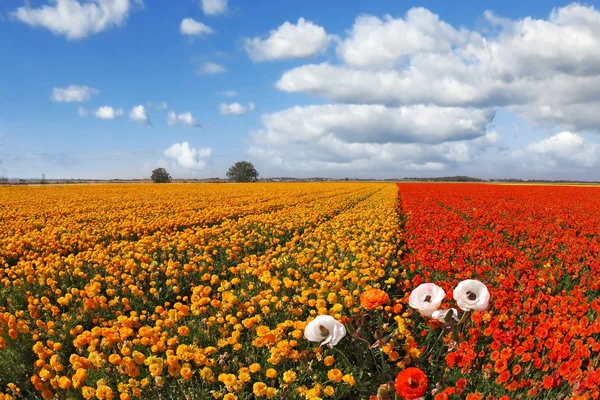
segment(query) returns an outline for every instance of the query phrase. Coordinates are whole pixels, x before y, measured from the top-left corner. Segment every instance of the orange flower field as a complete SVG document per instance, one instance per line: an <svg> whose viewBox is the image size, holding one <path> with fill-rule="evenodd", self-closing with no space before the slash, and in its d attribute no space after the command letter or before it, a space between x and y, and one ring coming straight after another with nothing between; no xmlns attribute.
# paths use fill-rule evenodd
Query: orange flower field
<svg viewBox="0 0 600 400"><path fill-rule="evenodd" d="M142 184L4 187L0 191L0 369L0 399L381 399L597 399L600 392L600 280L600 188L580 187L401 183L260 183L254 184Z"/></svg>

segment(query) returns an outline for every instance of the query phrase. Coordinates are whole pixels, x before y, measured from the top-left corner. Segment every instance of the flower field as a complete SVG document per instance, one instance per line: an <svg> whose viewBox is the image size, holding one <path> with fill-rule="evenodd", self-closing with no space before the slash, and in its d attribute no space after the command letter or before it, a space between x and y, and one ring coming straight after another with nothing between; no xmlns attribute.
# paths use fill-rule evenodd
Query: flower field
<svg viewBox="0 0 600 400"><path fill-rule="evenodd" d="M49 399L390 399L598 399L600 382L599 255L600 192L598 188L437 184L323 183L224 185L94 185L3 188L0 193L0 368L0 398Z"/></svg>
<svg viewBox="0 0 600 400"><path fill-rule="evenodd" d="M405 289L410 290L424 282L437 283L452 299L452 288L464 279L476 279L487 284L492 294L488 311L470 314L470 323L456 342L447 334L445 352L438 359L421 361L430 378L430 384L437 389L436 399L460 398L475 399L485 398L592 399L599 398L600 368L600 281L597 276L600 271L600 189L580 187L432 184L400 184L399 189L406 220L405 235L407 251L401 265L410 270L411 280ZM417 316L421 328L425 329L426 321Z"/></svg>
<svg viewBox="0 0 600 400"><path fill-rule="evenodd" d="M400 232L397 217L397 189L392 185L364 184L275 184L271 185L142 185L12 188L0 192L2 227L0 234L0 283L0 383L8 396L20 394L25 398L192 398L317 398L317 393L335 398L350 394L359 379L360 366L349 367L302 337L308 320L326 312L339 319L359 312L359 296L367 286L385 284L397 271ZM400 349L410 336L404 328L393 333ZM394 362L400 355L391 347L387 348Z"/></svg>

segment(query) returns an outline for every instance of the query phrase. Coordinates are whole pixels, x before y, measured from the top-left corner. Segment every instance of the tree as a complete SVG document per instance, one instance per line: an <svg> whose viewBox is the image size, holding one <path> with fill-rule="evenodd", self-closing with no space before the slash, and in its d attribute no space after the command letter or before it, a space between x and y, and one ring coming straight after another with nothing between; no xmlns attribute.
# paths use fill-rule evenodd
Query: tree
<svg viewBox="0 0 600 400"><path fill-rule="evenodd" d="M172 179L172 178L168 172L163 168L158 168L152 171L152 173L151 178L153 182L158 183L170 183Z"/></svg>
<svg viewBox="0 0 600 400"><path fill-rule="evenodd" d="M228 171L226 175L229 179L238 182L249 182L256 181L259 175L252 163L245 161L239 161L234 164Z"/></svg>

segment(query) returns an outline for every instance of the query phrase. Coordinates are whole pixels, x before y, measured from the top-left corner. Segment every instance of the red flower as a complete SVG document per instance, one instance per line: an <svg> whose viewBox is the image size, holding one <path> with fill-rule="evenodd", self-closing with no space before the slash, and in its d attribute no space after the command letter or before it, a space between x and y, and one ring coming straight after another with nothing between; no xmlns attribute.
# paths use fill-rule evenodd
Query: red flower
<svg viewBox="0 0 600 400"><path fill-rule="evenodd" d="M546 389L550 389L552 388L554 384L554 380L552 376L545 376L543 380L544 388Z"/></svg>
<svg viewBox="0 0 600 400"><path fill-rule="evenodd" d="M369 310L372 310L388 302L389 298L388 294L384 291L380 289L376 289L372 288L362 293L360 297L360 305Z"/></svg>
<svg viewBox="0 0 600 400"><path fill-rule="evenodd" d="M411 367L404 370L397 375L395 382L395 387L398 394L405 400L411 400L418 399L424 396L427 390L428 379L424 372L418 368Z"/></svg>

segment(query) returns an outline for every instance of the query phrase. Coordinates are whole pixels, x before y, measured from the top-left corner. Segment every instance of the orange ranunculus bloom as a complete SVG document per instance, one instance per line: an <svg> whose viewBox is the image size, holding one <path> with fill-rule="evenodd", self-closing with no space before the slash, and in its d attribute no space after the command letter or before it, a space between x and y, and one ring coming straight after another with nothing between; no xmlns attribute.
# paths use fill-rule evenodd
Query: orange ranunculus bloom
<svg viewBox="0 0 600 400"><path fill-rule="evenodd" d="M361 306L369 310L372 310L388 302L389 298L388 294L384 291L380 289L371 288L362 293L360 297L360 302Z"/></svg>
<svg viewBox="0 0 600 400"><path fill-rule="evenodd" d="M405 400L413 400L424 396L427 390L428 378L422 370L414 367L411 367L404 370L397 375L395 382L395 387L398 394Z"/></svg>

